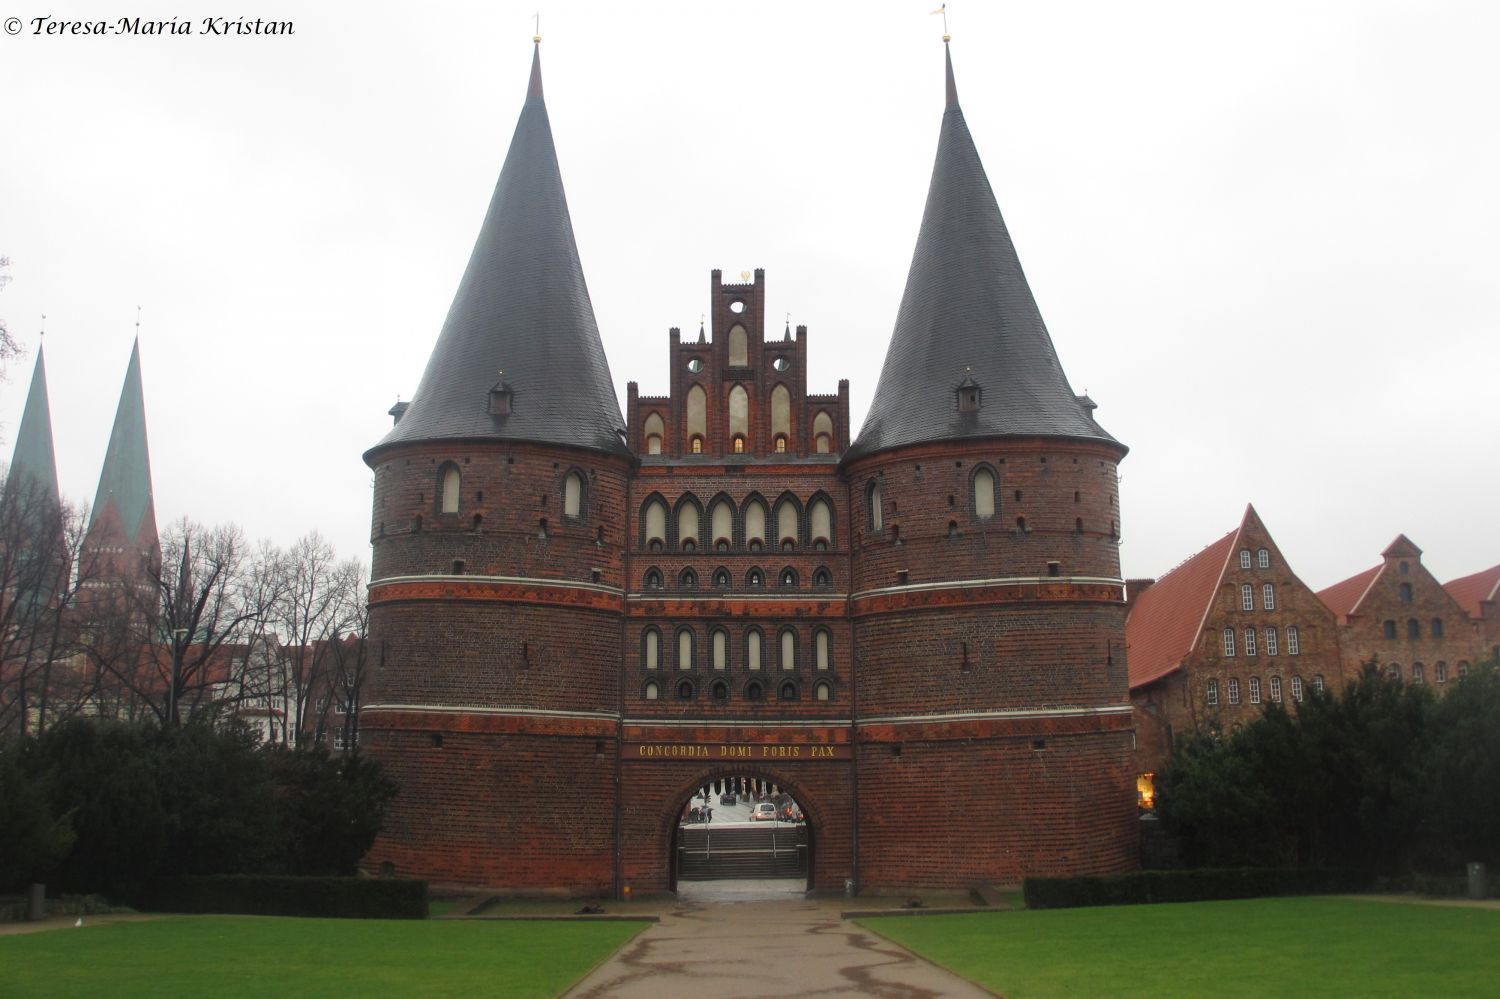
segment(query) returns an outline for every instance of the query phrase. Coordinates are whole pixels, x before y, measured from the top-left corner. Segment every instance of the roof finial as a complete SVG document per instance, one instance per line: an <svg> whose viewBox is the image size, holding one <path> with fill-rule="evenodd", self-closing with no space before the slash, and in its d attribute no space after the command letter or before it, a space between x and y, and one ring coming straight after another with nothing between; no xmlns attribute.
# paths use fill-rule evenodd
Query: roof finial
<svg viewBox="0 0 1500 999"><path fill-rule="evenodd" d="M44 339L45 335L45 327L46 315L41 313L41 327L39 332L39 336Z"/></svg>
<svg viewBox="0 0 1500 999"><path fill-rule="evenodd" d="M943 40L945 44L950 41L951 37L948 32L946 20L946 4L944 1L937 10L931 11L930 14L935 15L941 15L943 19Z"/></svg>
<svg viewBox="0 0 1500 999"><path fill-rule="evenodd" d="M526 100L529 102L534 100L539 101L544 100L539 54L541 37L538 33L533 36L534 46L533 61ZM536 16L539 31L539 12Z"/></svg>
<svg viewBox="0 0 1500 999"><path fill-rule="evenodd" d="M540 41L542 40L539 27L539 11L534 13L534 31L533 42L539 45Z"/></svg>
<svg viewBox="0 0 1500 999"><path fill-rule="evenodd" d="M137 305L137 315L135 323L135 331L136 339L138 342L139 338L141 321L141 306Z"/></svg>

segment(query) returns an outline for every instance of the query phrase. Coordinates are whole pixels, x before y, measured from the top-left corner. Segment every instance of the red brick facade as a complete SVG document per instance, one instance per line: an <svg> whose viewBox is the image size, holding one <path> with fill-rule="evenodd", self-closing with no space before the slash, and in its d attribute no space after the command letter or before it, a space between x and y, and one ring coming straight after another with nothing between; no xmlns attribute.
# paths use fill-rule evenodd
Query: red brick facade
<svg viewBox="0 0 1500 999"><path fill-rule="evenodd" d="M1026 875L1118 871L1135 865L1135 810L1118 551L1117 445L1032 440L921 444L839 463L849 440L848 392L807 394L806 329L766 342L762 271L749 284L724 284L714 272L712 323L694 343L671 331L669 395L643 398L631 384L626 433L635 461L556 447L491 442L398 445L379 452L375 467L371 620L375 680L361 717L361 744L388 764L403 789L367 863L450 883L581 894L670 889L678 816L700 785L727 777L753 777L787 789L805 809L811 838L810 884L838 890L848 878L873 889L1017 882ZM985 469L993 498L976 508L975 470ZM582 485L577 517L566 514L570 474ZM871 525L870 484L880 485L881 525Z"/></svg>

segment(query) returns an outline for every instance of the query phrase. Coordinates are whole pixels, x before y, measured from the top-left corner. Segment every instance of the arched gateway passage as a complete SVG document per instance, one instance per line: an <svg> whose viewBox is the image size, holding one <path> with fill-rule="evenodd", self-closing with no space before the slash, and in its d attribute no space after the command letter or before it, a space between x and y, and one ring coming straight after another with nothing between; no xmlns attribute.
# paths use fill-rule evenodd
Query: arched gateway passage
<svg viewBox="0 0 1500 999"><path fill-rule="evenodd" d="M794 786L762 773L741 771L709 774L677 795L668 835L670 888L676 891L680 882L784 879L809 888L813 887L815 824Z"/></svg>

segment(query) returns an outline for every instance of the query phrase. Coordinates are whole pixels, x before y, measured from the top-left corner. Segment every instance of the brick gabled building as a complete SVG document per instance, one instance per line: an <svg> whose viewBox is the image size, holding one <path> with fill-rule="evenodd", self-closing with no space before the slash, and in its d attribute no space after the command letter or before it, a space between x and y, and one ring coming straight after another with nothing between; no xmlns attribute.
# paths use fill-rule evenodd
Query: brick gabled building
<svg viewBox="0 0 1500 999"><path fill-rule="evenodd" d="M1139 761L1142 771L1154 771L1166 762L1177 734L1196 729L1228 731L1258 717L1267 701L1300 701L1308 690L1341 684L1344 676L1333 615L1292 570L1253 507L1249 505L1239 526L1156 581L1133 581L1126 632Z"/></svg>
<svg viewBox="0 0 1500 999"><path fill-rule="evenodd" d="M764 271L727 284L713 271L708 324L694 340L669 332L667 395L643 395L633 383L622 419L577 255L535 55L527 98L472 256L414 398L393 408L394 429L364 456L375 476L370 614L372 686L361 713L361 745L388 765L402 789L366 862L442 882L600 893L671 888L679 817L698 788L737 776L790 791L808 816L810 886L954 886L1127 869L1137 862L1116 467L1127 449L1104 431L1063 374L960 110L950 59L937 157L911 270L868 419L851 442L847 386L811 395L803 326L766 340Z"/></svg>
<svg viewBox="0 0 1500 999"><path fill-rule="evenodd" d="M1473 621L1477 622L1485 651L1481 656L1491 658L1500 657L1500 564L1484 570L1446 583L1444 587L1469 617Z"/></svg>
<svg viewBox="0 0 1500 999"><path fill-rule="evenodd" d="M1441 691L1448 682L1467 672L1471 663L1486 657L1481 621L1468 615L1460 602L1421 563L1421 550L1404 535L1400 535L1381 553L1382 563L1319 592L1318 596L1336 616L1345 675L1354 676L1369 664L1414 683L1433 683Z"/></svg>

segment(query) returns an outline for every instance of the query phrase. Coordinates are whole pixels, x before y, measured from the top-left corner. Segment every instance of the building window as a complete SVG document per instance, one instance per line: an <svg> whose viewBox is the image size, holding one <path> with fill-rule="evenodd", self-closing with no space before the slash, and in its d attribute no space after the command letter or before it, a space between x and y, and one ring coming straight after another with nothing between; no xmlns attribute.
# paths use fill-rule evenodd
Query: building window
<svg viewBox="0 0 1500 999"><path fill-rule="evenodd" d="M1383 622L1383 635L1386 640L1394 640L1397 636L1396 622L1393 620L1387 620Z"/></svg>
<svg viewBox="0 0 1500 999"><path fill-rule="evenodd" d="M678 634L677 665L680 670L692 669L694 657L694 636L692 631L688 629L682 629Z"/></svg>
<svg viewBox="0 0 1500 999"><path fill-rule="evenodd" d="M815 634L815 665L818 670L828 670L831 665L831 645L830 634L827 630L819 629Z"/></svg>
<svg viewBox="0 0 1500 999"><path fill-rule="evenodd" d="M644 588L650 590L657 590L661 589L663 585L661 572L654 568L649 570L645 573L644 580Z"/></svg>
<svg viewBox="0 0 1500 999"><path fill-rule="evenodd" d="M1241 602L1242 610L1251 612L1254 608L1254 598L1253 589L1250 584L1243 584L1241 588Z"/></svg>
<svg viewBox="0 0 1500 999"><path fill-rule="evenodd" d="M1256 633L1255 628L1247 628L1244 632L1245 656L1257 656Z"/></svg>
<svg viewBox="0 0 1500 999"><path fill-rule="evenodd" d="M712 653L713 669L718 670L725 670L728 666L728 634L722 629L714 629L712 636Z"/></svg>
<svg viewBox="0 0 1500 999"><path fill-rule="evenodd" d="M732 441L732 448L734 453L739 454L744 453L745 449L745 437L736 435Z"/></svg>
<svg viewBox="0 0 1500 999"><path fill-rule="evenodd" d="M1248 681L1249 704L1261 704L1261 683L1259 677L1250 677Z"/></svg>
<svg viewBox="0 0 1500 999"><path fill-rule="evenodd" d="M1240 686L1238 678L1231 677L1226 682L1226 689L1228 704L1237 706L1240 702Z"/></svg>
<svg viewBox="0 0 1500 999"><path fill-rule="evenodd" d="M1419 639L1421 631L1420 624L1416 619L1409 619L1407 623L1407 633L1408 639Z"/></svg>
<svg viewBox="0 0 1500 999"><path fill-rule="evenodd" d="M677 696L679 700L692 700L694 696L694 687L691 681L684 679L677 686Z"/></svg>
<svg viewBox="0 0 1500 999"><path fill-rule="evenodd" d="M563 490L563 511L565 516L576 519L581 517L583 502L584 481L581 472L574 471L567 474L564 479Z"/></svg>
<svg viewBox="0 0 1500 999"><path fill-rule="evenodd" d="M679 576L680 588L685 589L696 589L697 581L696 571L691 568L685 568Z"/></svg>
<svg viewBox="0 0 1500 999"><path fill-rule="evenodd" d="M643 650L642 657L645 668L649 670L658 669L660 664L660 634L654 627L645 631L643 639Z"/></svg>
<svg viewBox="0 0 1500 999"><path fill-rule="evenodd" d="M831 541L833 532L832 527L832 508L828 501L820 497L810 504L808 511L809 536L813 543L815 548L821 547L825 549Z"/></svg>
<svg viewBox="0 0 1500 999"><path fill-rule="evenodd" d="M660 690L658 683L654 681L649 681L645 684L643 693L646 700L659 700Z"/></svg>
<svg viewBox="0 0 1500 999"><path fill-rule="evenodd" d="M1208 706L1217 706L1219 702L1219 689L1218 680L1212 678L1207 681L1206 690L1206 702Z"/></svg>
<svg viewBox="0 0 1500 999"><path fill-rule="evenodd" d="M1267 569L1270 565L1270 561L1269 550L1262 548L1257 551L1257 564L1260 569Z"/></svg>
<svg viewBox="0 0 1500 999"><path fill-rule="evenodd" d="M1394 680L1398 680L1402 679L1402 670L1399 663L1389 663L1387 669L1387 678Z"/></svg>
<svg viewBox="0 0 1500 999"><path fill-rule="evenodd" d="M1411 583L1402 582L1399 586L1399 598L1402 603L1411 603L1413 599L1413 593Z"/></svg>
<svg viewBox="0 0 1500 999"><path fill-rule="evenodd" d="M459 512L459 508L461 489L461 475L457 466L450 463L444 465L440 475L440 512L446 514L455 514Z"/></svg>
<svg viewBox="0 0 1500 999"><path fill-rule="evenodd" d="M1275 656L1279 654L1278 645L1278 636L1276 628L1265 628L1264 641L1267 656Z"/></svg>
<svg viewBox="0 0 1500 999"><path fill-rule="evenodd" d="M1275 609L1274 584L1267 583L1262 585L1262 595L1263 607L1266 611Z"/></svg>
<svg viewBox="0 0 1500 999"><path fill-rule="evenodd" d="M987 520L995 514L995 504L996 486L994 473L987 468L981 467L975 470L972 477L973 509L976 519Z"/></svg>
<svg viewBox="0 0 1500 999"><path fill-rule="evenodd" d="M713 579L713 584L716 589L729 589L731 584L731 578L727 568L720 568L715 571Z"/></svg>
<svg viewBox="0 0 1500 999"><path fill-rule="evenodd" d="M1411 680L1413 684L1425 684L1425 668L1423 663L1413 663L1411 670Z"/></svg>
<svg viewBox="0 0 1500 999"><path fill-rule="evenodd" d="M647 454L658 455L662 453L662 443L664 432L664 424L660 415L656 413L651 413L645 419L643 428L645 437Z"/></svg>
<svg viewBox="0 0 1500 999"><path fill-rule="evenodd" d="M784 670L789 670L795 668L796 650L796 632L789 628L780 632L780 667Z"/></svg>
<svg viewBox="0 0 1500 999"><path fill-rule="evenodd" d="M719 702L723 702L727 701L729 693L728 684L721 680L715 682L711 688L711 695L713 700Z"/></svg>
<svg viewBox="0 0 1500 999"><path fill-rule="evenodd" d="M760 670L762 666L762 635L760 630L751 628L746 634L746 667L750 670Z"/></svg>
<svg viewBox="0 0 1500 999"><path fill-rule="evenodd" d="M764 583L764 578L760 569L752 569L747 573L746 582L747 588L754 589L759 589L763 587Z"/></svg>
<svg viewBox="0 0 1500 999"><path fill-rule="evenodd" d="M691 441L691 445L690 449L692 454L699 454L703 452L703 438L698 436L694 436Z"/></svg>
<svg viewBox="0 0 1500 999"><path fill-rule="evenodd" d="M1435 665L1434 678L1434 682L1438 684L1446 683L1447 679L1447 665L1445 661L1438 661Z"/></svg>
<svg viewBox="0 0 1500 999"><path fill-rule="evenodd" d="M780 685L778 693L779 699L785 701L792 701L798 699L798 690L797 686L793 681L787 680Z"/></svg>
<svg viewBox="0 0 1500 999"><path fill-rule="evenodd" d="M1273 676L1269 678L1269 697L1272 702L1279 703L1283 701L1282 692L1282 684L1280 676Z"/></svg>
<svg viewBox="0 0 1500 999"><path fill-rule="evenodd" d="M664 542L666 537L667 509L665 503L659 499L652 499L645 508L643 542L646 547L657 551Z"/></svg>
<svg viewBox="0 0 1500 999"><path fill-rule="evenodd" d="M1291 679L1291 690L1292 696L1295 702L1300 703L1303 701L1304 693L1303 681L1300 675L1294 675Z"/></svg>
<svg viewBox="0 0 1500 999"><path fill-rule="evenodd" d="M1251 552L1247 549L1242 549L1239 554L1239 565L1242 570L1247 570L1251 568Z"/></svg>
<svg viewBox="0 0 1500 999"><path fill-rule="evenodd" d="M757 702L764 699L764 690L762 685L757 681L752 681L745 687L745 696L747 700Z"/></svg>
<svg viewBox="0 0 1500 999"><path fill-rule="evenodd" d="M700 533L700 516L696 501L689 496L680 501L676 519L677 536L679 548L684 551L691 551L696 549Z"/></svg>
<svg viewBox="0 0 1500 999"><path fill-rule="evenodd" d="M1222 633L1223 641L1223 652L1226 657L1231 657L1235 656L1236 637L1233 628L1225 628Z"/></svg>
<svg viewBox="0 0 1500 999"><path fill-rule="evenodd" d="M831 586L831 574L828 569L821 567L814 571L813 584L815 588L827 588Z"/></svg>
<svg viewBox="0 0 1500 999"><path fill-rule="evenodd" d="M1460 661L1457 665L1457 675L1461 678L1468 675L1469 665L1467 661Z"/></svg>
<svg viewBox="0 0 1500 999"><path fill-rule="evenodd" d="M825 681L819 681L814 687L815 700L820 701L827 701L831 700L831 684Z"/></svg>
<svg viewBox="0 0 1500 999"><path fill-rule="evenodd" d="M833 424L830 415L825 411L821 411L816 414L813 423L813 430L816 453L825 454L830 453L832 449L832 440Z"/></svg>
<svg viewBox="0 0 1500 999"><path fill-rule="evenodd" d="M774 445L774 449L776 453L785 453L787 450L787 436L778 434L775 438Z"/></svg>
<svg viewBox="0 0 1500 999"><path fill-rule="evenodd" d="M866 492L867 519L871 532L878 533L883 530L883 514L881 488L878 482L872 480Z"/></svg>
<svg viewBox="0 0 1500 999"><path fill-rule="evenodd" d="M1430 625L1430 633L1432 638L1439 639L1444 636L1444 628L1442 618L1432 618Z"/></svg>
<svg viewBox="0 0 1500 999"><path fill-rule="evenodd" d="M1299 639L1299 632L1297 626L1289 626L1286 633L1288 655L1296 656L1300 654Z"/></svg>
<svg viewBox="0 0 1500 999"><path fill-rule="evenodd" d="M1324 691L1324 677L1320 674L1315 674L1312 679L1313 687L1314 691L1320 694Z"/></svg>

